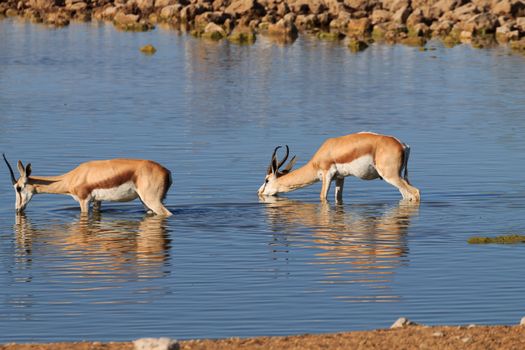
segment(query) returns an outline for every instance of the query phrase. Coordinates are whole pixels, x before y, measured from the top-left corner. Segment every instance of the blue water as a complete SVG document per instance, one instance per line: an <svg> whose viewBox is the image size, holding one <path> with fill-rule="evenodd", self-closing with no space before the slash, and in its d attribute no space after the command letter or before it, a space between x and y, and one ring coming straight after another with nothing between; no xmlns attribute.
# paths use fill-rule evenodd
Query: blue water
<svg viewBox="0 0 525 350"><path fill-rule="evenodd" d="M525 281L521 279L525 245L469 245L466 241L470 236L525 233L525 138L525 58L502 48L477 50L465 45L448 49L431 42L428 52L405 46L373 45L362 53L352 54L344 44L323 42L306 37L284 47L260 36L254 46L206 42L162 28L146 33L121 33L109 25L75 24L63 29L55 29L8 20L0 21L0 149L12 161L31 162L35 176L64 173L85 160L121 157L154 159L173 171L173 184L165 204L175 215L167 220L146 216L140 203L104 204L101 214L81 218L76 201L66 196L36 195L23 216L14 216L14 194L6 167L0 164L0 339L0 341L126 340L147 336L171 336L177 339L329 332L387 327L401 315L426 324L516 324L525 313ZM318 203L320 183L266 203L257 197L274 146L288 144L302 166L325 138L365 130L394 135L411 145L410 180L423 193L420 207L399 204L399 192L384 182L347 179L343 205ZM149 42L159 50L152 56L142 55L138 49Z"/></svg>

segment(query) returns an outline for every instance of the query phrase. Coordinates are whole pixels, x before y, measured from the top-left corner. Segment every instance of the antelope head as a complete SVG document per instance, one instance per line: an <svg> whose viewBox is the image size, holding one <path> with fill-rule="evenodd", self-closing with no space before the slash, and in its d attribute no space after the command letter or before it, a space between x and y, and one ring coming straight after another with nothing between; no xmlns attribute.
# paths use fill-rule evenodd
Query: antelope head
<svg viewBox="0 0 525 350"><path fill-rule="evenodd" d="M22 213L33 196L35 192L35 187L29 183L29 177L31 173L31 164L27 164L25 168L20 160L19 160L17 165L20 175L19 179L16 179L12 168L6 158L4 154L3 155L4 160L9 170L11 178L11 181L16 193L16 206L15 204L16 213Z"/></svg>
<svg viewBox="0 0 525 350"><path fill-rule="evenodd" d="M281 161L278 161L277 156L277 152L281 146L275 148L272 155L270 164L267 170L267 174L264 182L258 191L258 196L273 196L280 192L281 192L278 180L281 176L288 174L292 169L296 161L295 155L286 166L283 170L280 169L284 164L288 158L289 154L289 148L286 144L286 153L284 157Z"/></svg>

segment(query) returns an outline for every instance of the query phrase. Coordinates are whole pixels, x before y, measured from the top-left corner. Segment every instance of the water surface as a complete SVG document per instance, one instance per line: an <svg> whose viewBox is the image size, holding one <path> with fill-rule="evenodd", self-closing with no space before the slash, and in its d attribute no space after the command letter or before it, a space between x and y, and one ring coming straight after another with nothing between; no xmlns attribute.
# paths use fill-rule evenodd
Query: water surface
<svg viewBox="0 0 525 350"><path fill-rule="evenodd" d="M68 171L83 161L116 157L148 158L159 162L172 170L174 183L165 203L175 215L167 220L145 215L140 203L104 204L101 214L82 217L73 198L41 194L33 199L23 217L14 215L14 195L6 168L1 164L0 199L0 341L127 340L145 336L170 336L178 339L330 332L387 327L401 315L426 324L515 324L525 313L525 282L521 277L525 247L521 245L470 246L465 242L469 236L524 233L525 107L525 59L502 48L478 50L462 45L449 50L434 42L425 53L413 47L376 45L356 55L340 44L323 42L303 37L290 46L278 45L260 37L253 47L203 41L161 29L146 33L121 33L109 25L72 25L59 31L15 21L0 20L0 148L13 163L18 159L31 163L35 175L50 175ZM288 144L302 166L325 138L364 130L392 134L411 145L410 181L423 192L420 207L400 204L398 191L381 181L346 180L343 205L318 203L320 183L267 203L256 196L275 145ZM149 42L159 50L152 57L141 54L138 49Z"/></svg>

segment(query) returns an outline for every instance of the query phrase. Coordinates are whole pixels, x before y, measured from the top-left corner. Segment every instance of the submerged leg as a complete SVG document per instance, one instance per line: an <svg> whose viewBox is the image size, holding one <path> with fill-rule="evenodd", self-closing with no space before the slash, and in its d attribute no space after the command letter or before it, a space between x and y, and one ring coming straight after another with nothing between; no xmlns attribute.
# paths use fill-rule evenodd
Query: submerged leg
<svg viewBox="0 0 525 350"><path fill-rule="evenodd" d="M329 171L326 171L323 176L322 183L322 188L320 194L320 200L323 201L327 201L328 192L329 192L333 176Z"/></svg>
<svg viewBox="0 0 525 350"><path fill-rule="evenodd" d="M99 212L101 209L101 201L93 201L93 211Z"/></svg>
<svg viewBox="0 0 525 350"><path fill-rule="evenodd" d="M82 214L83 213L88 213L89 211L89 200L87 199L79 199L79 202Z"/></svg>
<svg viewBox="0 0 525 350"><path fill-rule="evenodd" d="M141 200L145 207L157 215L160 215L169 216L173 215L168 209L164 207L161 200L155 196L151 196L145 195L138 193Z"/></svg>
<svg viewBox="0 0 525 350"><path fill-rule="evenodd" d="M342 203L342 196L344 185L344 177L337 177L336 180L335 195L335 199L336 203Z"/></svg>
<svg viewBox="0 0 525 350"><path fill-rule="evenodd" d="M394 186L399 190L403 198L403 199L415 202L420 202L420 193L418 189L410 185L409 185L407 181L398 176L399 177L393 178L384 178L385 181Z"/></svg>

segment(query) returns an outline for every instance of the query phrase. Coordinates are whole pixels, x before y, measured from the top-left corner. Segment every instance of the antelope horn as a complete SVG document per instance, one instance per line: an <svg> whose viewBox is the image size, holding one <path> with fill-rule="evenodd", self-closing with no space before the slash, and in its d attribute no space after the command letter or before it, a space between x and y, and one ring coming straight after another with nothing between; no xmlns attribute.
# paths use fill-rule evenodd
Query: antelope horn
<svg viewBox="0 0 525 350"><path fill-rule="evenodd" d="M16 182L16 178L15 178L13 170L5 156L5 154L1 154L3 155L3 158L6 164L9 169L10 174L12 183L14 185Z"/></svg>
<svg viewBox="0 0 525 350"><path fill-rule="evenodd" d="M289 154L289 149L288 145L285 145L286 149L286 154L282 161L280 162L279 163L277 169L278 169L285 163L288 158Z"/></svg>
<svg viewBox="0 0 525 350"><path fill-rule="evenodd" d="M277 146L274 150L272 155L270 165L268 167L267 172L269 175L272 171L272 168L274 161L277 163L276 158L276 154L279 148L281 148L281 146ZM277 168L276 171L278 168L277 166Z"/></svg>

